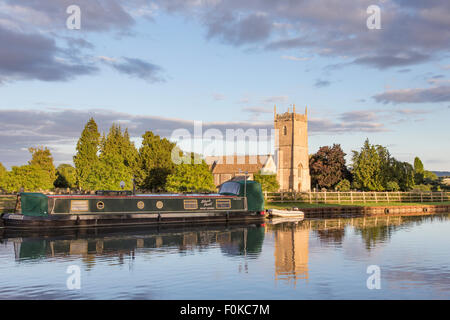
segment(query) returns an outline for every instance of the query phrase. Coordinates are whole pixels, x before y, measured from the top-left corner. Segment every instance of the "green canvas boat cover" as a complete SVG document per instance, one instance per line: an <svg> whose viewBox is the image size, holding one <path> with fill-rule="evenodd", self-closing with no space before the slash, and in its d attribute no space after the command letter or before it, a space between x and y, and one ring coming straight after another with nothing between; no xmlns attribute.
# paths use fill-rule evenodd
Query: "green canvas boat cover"
<svg viewBox="0 0 450 320"><path fill-rule="evenodd" d="M236 195L240 197L247 197L248 210L254 212L259 212L264 211L264 198L262 190L260 183L255 181L249 180L240 180L236 181L229 181L224 183L221 187L219 193L226 195Z"/></svg>
<svg viewBox="0 0 450 320"><path fill-rule="evenodd" d="M48 216L48 197L41 193L22 193L20 194L22 214L29 216Z"/></svg>

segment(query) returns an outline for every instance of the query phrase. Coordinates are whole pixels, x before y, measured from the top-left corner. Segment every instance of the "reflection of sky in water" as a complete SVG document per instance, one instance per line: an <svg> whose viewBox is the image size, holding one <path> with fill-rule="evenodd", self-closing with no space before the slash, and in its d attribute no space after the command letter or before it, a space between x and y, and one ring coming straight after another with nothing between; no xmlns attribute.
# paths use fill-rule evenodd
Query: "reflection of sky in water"
<svg viewBox="0 0 450 320"><path fill-rule="evenodd" d="M328 220L325 228L322 220L273 225L267 224L264 228L252 226L214 227L200 230L186 227L182 230L162 231L143 230L92 236L68 235L46 239L5 235L0 245L0 298L63 299L291 299L450 299L450 220L445 216L391 218L388 222L384 219ZM368 290L366 267L373 264L381 266L381 290ZM74 264L81 267L81 290L66 289L67 267Z"/></svg>

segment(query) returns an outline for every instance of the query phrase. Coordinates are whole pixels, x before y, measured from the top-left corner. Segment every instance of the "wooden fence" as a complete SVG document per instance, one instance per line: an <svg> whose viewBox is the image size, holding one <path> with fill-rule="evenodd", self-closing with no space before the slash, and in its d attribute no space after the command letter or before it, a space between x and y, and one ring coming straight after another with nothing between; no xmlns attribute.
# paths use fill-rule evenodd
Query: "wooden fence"
<svg viewBox="0 0 450 320"><path fill-rule="evenodd" d="M14 211L17 197L16 195L0 195L0 213L7 212L12 212Z"/></svg>
<svg viewBox="0 0 450 320"><path fill-rule="evenodd" d="M414 202L441 202L450 201L450 192L422 192L418 191L412 192L364 192L360 191L338 192L330 192L281 192L269 193L265 192L265 199L270 203L283 202L320 203L341 204L368 203L377 203Z"/></svg>

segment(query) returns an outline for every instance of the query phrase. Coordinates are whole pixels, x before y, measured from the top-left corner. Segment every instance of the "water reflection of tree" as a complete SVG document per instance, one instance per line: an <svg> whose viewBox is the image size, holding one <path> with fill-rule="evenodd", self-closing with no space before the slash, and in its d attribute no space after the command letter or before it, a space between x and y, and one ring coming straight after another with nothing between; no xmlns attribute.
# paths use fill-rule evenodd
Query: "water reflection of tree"
<svg viewBox="0 0 450 320"><path fill-rule="evenodd" d="M424 223L436 220L436 221L441 222L449 219L450 215L446 214L441 214L437 215L417 216L401 216L393 217L399 220L392 219L392 224L382 224L382 223L374 225L364 225L361 227L355 227L355 233L360 235L365 243L366 248L369 250L375 247L377 244L387 242L397 230L408 228L412 226L418 226Z"/></svg>
<svg viewBox="0 0 450 320"><path fill-rule="evenodd" d="M405 228L409 228L414 225L419 225L425 222L435 221L440 222L450 219L450 215L447 213L440 214L416 216L392 216L388 215L356 218L322 219L304 220L295 225L295 229L308 229L313 231L322 243L332 243L341 245L345 237L346 231L346 227L351 226L355 231L355 233L360 235L365 243L367 249L371 249L379 243L389 241L393 233L398 230ZM268 230L274 232L290 230L293 225L289 223L281 223L274 225L269 225Z"/></svg>
<svg viewBox="0 0 450 320"><path fill-rule="evenodd" d="M345 236L345 230L344 228L340 228L338 229L333 229L319 230L315 231L321 242L328 243L332 243L336 244L341 245L343 240Z"/></svg>
<svg viewBox="0 0 450 320"><path fill-rule="evenodd" d="M355 233L360 234L365 244L367 250L369 250L376 246L378 243L382 243L387 241L391 236L393 231L397 227L390 225L392 226L384 226L380 225L380 226L371 227L355 228Z"/></svg>

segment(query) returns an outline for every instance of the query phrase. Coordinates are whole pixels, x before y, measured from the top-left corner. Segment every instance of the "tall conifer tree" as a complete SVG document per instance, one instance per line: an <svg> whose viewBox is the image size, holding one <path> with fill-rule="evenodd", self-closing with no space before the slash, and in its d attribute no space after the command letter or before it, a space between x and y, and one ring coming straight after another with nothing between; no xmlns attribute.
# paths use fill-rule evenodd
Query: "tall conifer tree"
<svg viewBox="0 0 450 320"><path fill-rule="evenodd" d="M150 131L148 131L143 134L143 139L141 148L139 149L141 174L139 181L140 187L145 189L159 191L165 189L166 182L168 175L174 172L175 166L172 160L172 151L176 146L176 144L171 142L167 139L159 136Z"/></svg>
<svg viewBox="0 0 450 320"><path fill-rule="evenodd" d="M90 118L85 127L78 142L76 147L77 153L73 158L77 174L77 183L79 188L88 190L95 189L96 177L91 175L94 167L98 165L98 157L97 153L99 149L100 136L97 125L93 118Z"/></svg>
<svg viewBox="0 0 450 320"><path fill-rule="evenodd" d="M418 184L422 184L424 180L424 176L425 172L423 164L419 157L415 157L414 162L414 175L415 183Z"/></svg>
<svg viewBox="0 0 450 320"><path fill-rule="evenodd" d="M352 159L353 164L353 168L352 172L354 180L354 186L362 190L366 190L379 191L383 190L383 165L379 150L377 150L377 146L371 145L367 138L360 152L354 151Z"/></svg>
<svg viewBox="0 0 450 320"><path fill-rule="evenodd" d="M113 124L111 127L107 136L103 136L101 143L99 161L101 165L97 168L100 172L101 180L100 187L103 189L111 189L109 190L119 189L120 182L124 180L126 189L132 189L132 180L138 167L138 153L134 145L132 142L131 143L127 128L123 134L120 125Z"/></svg>
<svg viewBox="0 0 450 320"><path fill-rule="evenodd" d="M56 177L56 170L53 163L53 159L50 150L46 147L41 146L37 148L30 148L27 150L32 154L32 158L29 162L29 165L34 166L38 168L47 172L48 176L47 180L52 182L52 185ZM49 185L46 180L46 185Z"/></svg>

